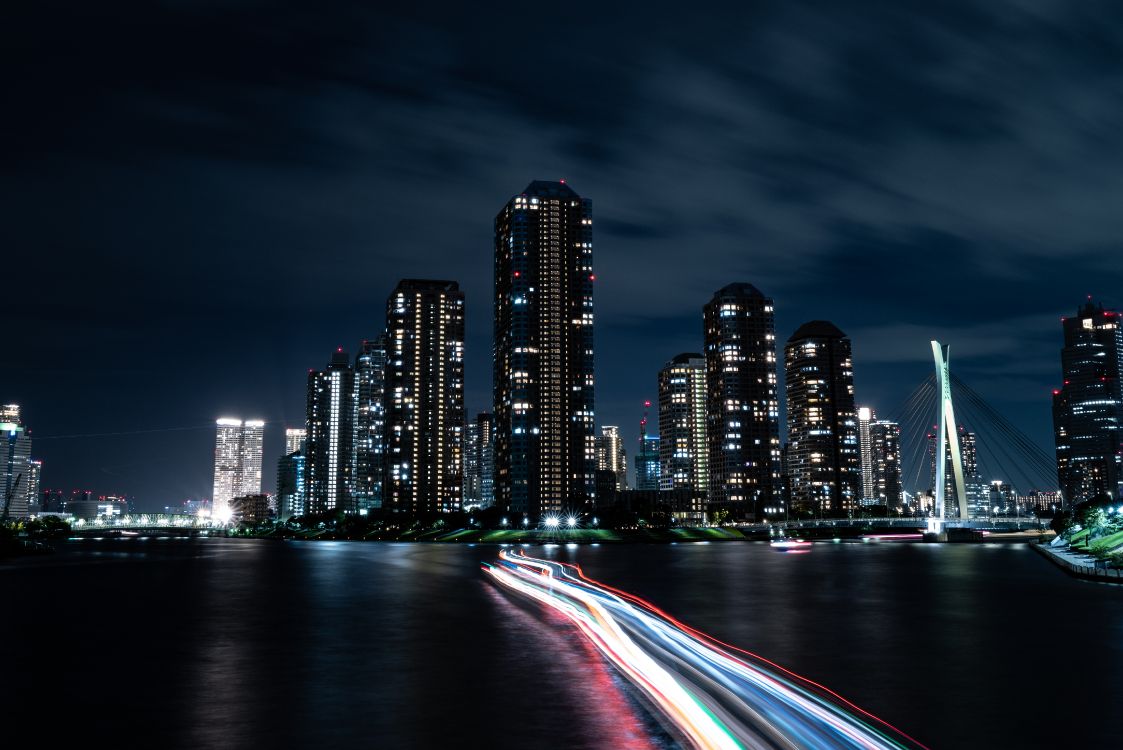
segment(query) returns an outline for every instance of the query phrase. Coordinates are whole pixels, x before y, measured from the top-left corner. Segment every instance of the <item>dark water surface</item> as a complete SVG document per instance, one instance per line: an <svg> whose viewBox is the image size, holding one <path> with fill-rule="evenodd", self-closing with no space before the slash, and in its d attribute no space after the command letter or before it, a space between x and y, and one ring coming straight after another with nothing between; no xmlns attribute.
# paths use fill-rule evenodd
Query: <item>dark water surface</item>
<svg viewBox="0 0 1123 750"><path fill-rule="evenodd" d="M39 728L50 747L78 737L146 747L339 747L636 748L666 746L672 742L623 682L566 622L497 590L479 573L478 562L495 558L498 547L476 546L203 539L66 543L51 557L0 562L2 668L0 672L0 712L7 724ZM645 597L694 627L760 654L830 687L934 748L1035 747L1121 747L1123 704L1123 588L1073 580L1022 545L817 544L810 554L785 554L758 543L528 547L529 553L580 563L590 576Z"/></svg>

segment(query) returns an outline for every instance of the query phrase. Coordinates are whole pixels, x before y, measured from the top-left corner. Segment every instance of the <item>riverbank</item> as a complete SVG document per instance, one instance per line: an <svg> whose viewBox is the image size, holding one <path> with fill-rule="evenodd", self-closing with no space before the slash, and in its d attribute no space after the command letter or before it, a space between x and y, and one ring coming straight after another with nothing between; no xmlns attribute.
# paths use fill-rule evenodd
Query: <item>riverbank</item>
<svg viewBox="0 0 1123 750"><path fill-rule="evenodd" d="M733 528L705 527L680 527L676 528L600 529L587 528L563 529L423 529L387 532L379 530L360 535L348 535L337 530L325 529L294 530L282 528L274 529L264 533L248 533L247 537L307 540L351 540L413 542L508 544L589 543L667 543L678 542L767 540L768 532L743 531Z"/></svg>
<svg viewBox="0 0 1123 750"><path fill-rule="evenodd" d="M1074 551L1066 545L1054 548L1046 544L1031 544L1030 547L1044 556L1063 570L1073 576L1093 580L1119 584L1123 584L1123 569L1104 567L1103 563L1094 557Z"/></svg>

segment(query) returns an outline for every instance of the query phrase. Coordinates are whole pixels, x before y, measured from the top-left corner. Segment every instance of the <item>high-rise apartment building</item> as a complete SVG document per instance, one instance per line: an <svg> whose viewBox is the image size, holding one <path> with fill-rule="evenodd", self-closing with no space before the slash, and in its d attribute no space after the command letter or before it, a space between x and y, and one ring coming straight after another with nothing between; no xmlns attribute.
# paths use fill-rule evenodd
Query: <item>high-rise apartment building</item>
<svg viewBox="0 0 1123 750"><path fill-rule="evenodd" d="M860 462L861 492L860 501L862 505L869 505L878 504L875 492L875 481L872 457L872 452L870 428L871 422L876 421L876 415L870 407L858 407L858 433Z"/></svg>
<svg viewBox="0 0 1123 750"><path fill-rule="evenodd" d="M32 482L30 462L31 438L27 427L22 421L19 404L8 404L0 407L0 468L4 473L0 484L3 494L0 498L0 515L7 517L20 518L28 516L31 497L29 490Z"/></svg>
<svg viewBox="0 0 1123 750"><path fill-rule="evenodd" d="M967 500L969 517L985 517L990 513L986 490L983 485L978 460L978 443L976 433L968 430L963 424L958 429L958 438L963 470L964 484L964 492ZM956 490L950 445L945 443L944 450L945 472L945 497L950 498L956 497ZM936 478L936 445L937 433L931 432L927 434L930 475L929 494L935 496ZM945 508L945 514L949 517L957 517L959 513L955 503L949 502Z"/></svg>
<svg viewBox="0 0 1123 750"><path fill-rule="evenodd" d="M383 485L386 467L385 458L385 403L386 338L384 334L376 339L363 341L354 365L357 408L355 428L354 481L355 504L360 512L383 507Z"/></svg>
<svg viewBox="0 0 1123 750"><path fill-rule="evenodd" d="M259 420L246 420L242 426L240 466L240 482L235 497L261 494L263 463L263 442L265 421Z"/></svg>
<svg viewBox="0 0 1123 750"><path fill-rule="evenodd" d="M702 354L684 353L675 357L660 370L658 377L658 392L660 451L660 466L659 487L661 491L690 489L704 498L709 488L708 449L706 435L706 360Z"/></svg>
<svg viewBox="0 0 1123 750"><path fill-rule="evenodd" d="M357 390L355 386L355 375L348 353L339 348L334 352L326 369L320 371L310 370L308 375L306 436L304 473L305 493L304 513L321 514L337 511L355 512L353 471L354 467L354 432L357 410Z"/></svg>
<svg viewBox="0 0 1123 750"><path fill-rule="evenodd" d="M824 517L840 517L857 510L861 496L861 470L857 416L854 400L853 368L850 339L829 321L816 320L802 325L788 340L785 351L789 460L793 509Z"/></svg>
<svg viewBox="0 0 1123 750"><path fill-rule="evenodd" d="M385 402L387 474L383 490L383 505L398 513L437 513L461 510L463 485L462 436L464 424L464 297L456 282L408 279L400 282L387 301Z"/></svg>
<svg viewBox="0 0 1123 750"><path fill-rule="evenodd" d="M1123 497L1123 315L1089 301L1079 308L1076 316L1063 319L1064 346L1061 352L1063 386L1053 391L1053 413L1058 479L1065 502L1070 506L1105 495L1117 500Z"/></svg>
<svg viewBox="0 0 1123 750"><path fill-rule="evenodd" d="M593 263L592 203L563 182L534 181L504 206L495 219L494 411L496 434L496 501L502 508L537 518L543 514L578 508L594 497L596 468L594 428Z"/></svg>
<svg viewBox="0 0 1123 750"><path fill-rule="evenodd" d="M773 302L749 283L733 283L717 291L704 309L704 333L707 374L707 432L710 502L719 510L729 510L734 518L757 518L759 508L770 506L780 491L780 462L779 415Z"/></svg>
<svg viewBox="0 0 1123 750"><path fill-rule="evenodd" d="M870 462L870 477L872 488L872 504L886 507L890 512L902 505L902 498L900 442L900 428L897 422L885 420L877 420L868 425Z"/></svg>
<svg viewBox="0 0 1123 750"><path fill-rule="evenodd" d="M276 491L278 519L284 521L295 516L301 516L305 514L305 470L306 458L302 451L296 450L282 456L278 461Z"/></svg>
<svg viewBox="0 0 1123 750"><path fill-rule="evenodd" d="M42 461L35 459L29 459L28 464L28 479L27 496L29 505L29 509L34 508L37 512L42 510L39 504L40 494L40 486L42 470Z"/></svg>
<svg viewBox="0 0 1123 750"><path fill-rule="evenodd" d="M464 464L464 506L486 508L492 506L494 499L494 449L492 415L488 413L480 413L473 419L467 421L465 425L463 444Z"/></svg>
<svg viewBox="0 0 1123 750"><path fill-rule="evenodd" d="M634 459L636 479L636 490L642 492L656 492L659 488L661 468L660 463L660 448L661 438L657 435L651 435L641 432L638 449Z"/></svg>
<svg viewBox="0 0 1123 750"><path fill-rule="evenodd" d="M285 435L285 454L287 455L296 452L301 452L304 450L307 432L305 428L286 428Z"/></svg>
<svg viewBox="0 0 1123 750"><path fill-rule="evenodd" d="M605 425L601 427L601 434L595 438L595 448L597 471L611 471L615 477L615 491L620 492L628 489L626 451L619 430L618 426Z"/></svg>
<svg viewBox="0 0 1123 750"><path fill-rule="evenodd" d="M261 493L264 420L243 420L235 418L219 418L216 423L216 438L214 458L214 481L212 499L212 516L221 519L229 518L231 511L231 502L234 498Z"/></svg>

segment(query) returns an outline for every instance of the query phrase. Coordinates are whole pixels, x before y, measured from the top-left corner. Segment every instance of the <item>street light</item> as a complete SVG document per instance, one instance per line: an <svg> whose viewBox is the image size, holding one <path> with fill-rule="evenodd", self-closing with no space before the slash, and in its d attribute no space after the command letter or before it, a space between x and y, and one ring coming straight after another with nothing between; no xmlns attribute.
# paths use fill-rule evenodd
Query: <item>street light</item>
<svg viewBox="0 0 1123 750"><path fill-rule="evenodd" d="M577 522L575 517L571 516L567 518L567 524L570 528L574 528L575 527Z"/></svg>

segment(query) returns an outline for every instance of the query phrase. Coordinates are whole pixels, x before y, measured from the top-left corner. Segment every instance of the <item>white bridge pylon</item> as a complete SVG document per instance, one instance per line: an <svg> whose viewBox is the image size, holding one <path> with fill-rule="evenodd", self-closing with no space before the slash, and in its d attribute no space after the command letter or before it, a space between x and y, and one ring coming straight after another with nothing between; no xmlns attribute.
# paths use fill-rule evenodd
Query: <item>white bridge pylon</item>
<svg viewBox="0 0 1123 750"><path fill-rule="evenodd" d="M932 340L931 344L935 362L938 392L937 421L937 442L935 449L936 481L936 517L942 520L947 517L945 492L946 476L945 444L949 446L959 518L967 520L968 512L962 458L952 398L949 365L950 345L942 347L938 341Z"/></svg>

